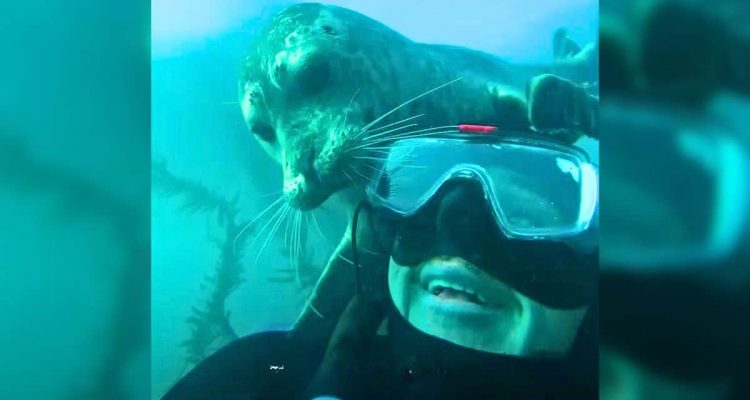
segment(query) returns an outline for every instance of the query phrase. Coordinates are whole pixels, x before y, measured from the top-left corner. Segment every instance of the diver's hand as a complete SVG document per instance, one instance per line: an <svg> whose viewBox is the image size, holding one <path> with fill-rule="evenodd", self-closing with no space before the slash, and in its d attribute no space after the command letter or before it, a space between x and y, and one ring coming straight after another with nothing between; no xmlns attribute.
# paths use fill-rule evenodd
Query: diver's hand
<svg viewBox="0 0 750 400"><path fill-rule="evenodd" d="M346 400L361 398L360 390L368 386L368 355L370 351L370 346L376 334L377 328L384 318L386 301L383 296L363 295L357 295L351 300L346 309L342 314L330 340L323 360L306 392L306 399L325 398L336 398Z"/></svg>

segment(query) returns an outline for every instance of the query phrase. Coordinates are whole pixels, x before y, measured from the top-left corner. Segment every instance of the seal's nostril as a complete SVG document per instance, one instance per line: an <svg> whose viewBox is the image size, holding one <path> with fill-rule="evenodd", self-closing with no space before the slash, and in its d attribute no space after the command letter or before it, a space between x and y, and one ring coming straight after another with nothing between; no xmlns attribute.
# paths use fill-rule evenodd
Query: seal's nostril
<svg viewBox="0 0 750 400"><path fill-rule="evenodd" d="M283 191L288 196L297 196L303 193L305 189L305 178L301 173L292 178L285 181Z"/></svg>

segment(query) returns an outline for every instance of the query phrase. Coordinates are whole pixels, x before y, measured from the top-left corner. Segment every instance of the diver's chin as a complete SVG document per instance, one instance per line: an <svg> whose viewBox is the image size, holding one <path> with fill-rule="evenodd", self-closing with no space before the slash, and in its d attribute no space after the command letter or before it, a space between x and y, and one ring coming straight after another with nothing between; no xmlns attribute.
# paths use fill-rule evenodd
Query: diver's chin
<svg viewBox="0 0 750 400"><path fill-rule="evenodd" d="M389 289L396 308L414 327L425 333L471 349L514 356L555 355L564 354L575 336L585 310L551 310L527 298L464 259L455 257L435 257L412 267L398 265L392 258L389 267ZM553 324L563 324L558 330Z"/></svg>

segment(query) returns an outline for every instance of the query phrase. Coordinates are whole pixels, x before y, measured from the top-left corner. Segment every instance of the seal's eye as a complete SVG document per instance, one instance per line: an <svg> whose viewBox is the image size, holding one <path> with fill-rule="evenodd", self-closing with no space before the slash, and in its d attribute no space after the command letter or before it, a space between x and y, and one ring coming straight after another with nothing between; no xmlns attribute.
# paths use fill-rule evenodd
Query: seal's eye
<svg viewBox="0 0 750 400"><path fill-rule="evenodd" d="M335 36L337 33L335 29L331 26L326 24L321 26L321 30L326 34L330 36Z"/></svg>
<svg viewBox="0 0 750 400"><path fill-rule="evenodd" d="M296 75L296 79L299 89L307 94L313 94L318 93L328 85L331 75L331 70L330 63L326 59L322 58L315 58L304 64L300 69Z"/></svg>
<svg viewBox="0 0 750 400"><path fill-rule="evenodd" d="M260 123L255 123L251 125L251 132L256 135L261 139L269 143L274 143L276 140L276 135L274 129L270 126L266 124Z"/></svg>

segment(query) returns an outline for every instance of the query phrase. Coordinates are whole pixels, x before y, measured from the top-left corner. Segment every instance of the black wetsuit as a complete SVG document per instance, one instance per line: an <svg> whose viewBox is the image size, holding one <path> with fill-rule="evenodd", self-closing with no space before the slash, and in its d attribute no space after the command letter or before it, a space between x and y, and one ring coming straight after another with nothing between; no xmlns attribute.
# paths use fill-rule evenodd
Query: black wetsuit
<svg viewBox="0 0 750 400"><path fill-rule="evenodd" d="M228 345L198 365L172 388L163 399L171 400L215 399L220 400L253 399L309 399L323 394L348 399L596 399L598 392L596 325L591 317L587 318L568 358L561 360L539 360L500 356L466 349L419 332L398 315L391 312L387 336L377 336L368 349L360 349L359 355L365 362L359 372L344 367L336 373L342 378L328 386L319 382L310 387L310 383L325 353L325 345L306 342L286 332L265 332L242 338Z"/></svg>
<svg viewBox="0 0 750 400"><path fill-rule="evenodd" d="M526 358L503 356L468 349L425 334L412 327L390 303L384 311L388 318L388 334L370 339L375 328L346 341L357 342L356 338L368 338L350 352L331 352L338 368L322 362L329 342L338 344L326 330L320 334L276 332L261 333L237 340L202 362L186 376L165 396L164 400L231 399L309 399L319 395L329 395L348 400L357 399L521 399L525 400L548 399L576 400L595 399L598 395L598 312L596 294L598 255L586 253L582 256L560 242L510 240L499 231L480 185L473 181L460 180L446 184L418 214L406 219L383 212L377 214L371 228L378 227L378 233L395 231L382 235L381 247L402 265L418 265L421 261L443 254L462 257L537 300L567 307L588 306L588 311L567 357L563 359ZM387 268L387 261L362 263ZM337 320L342 327L351 321ZM321 364L325 373L316 372Z"/></svg>

